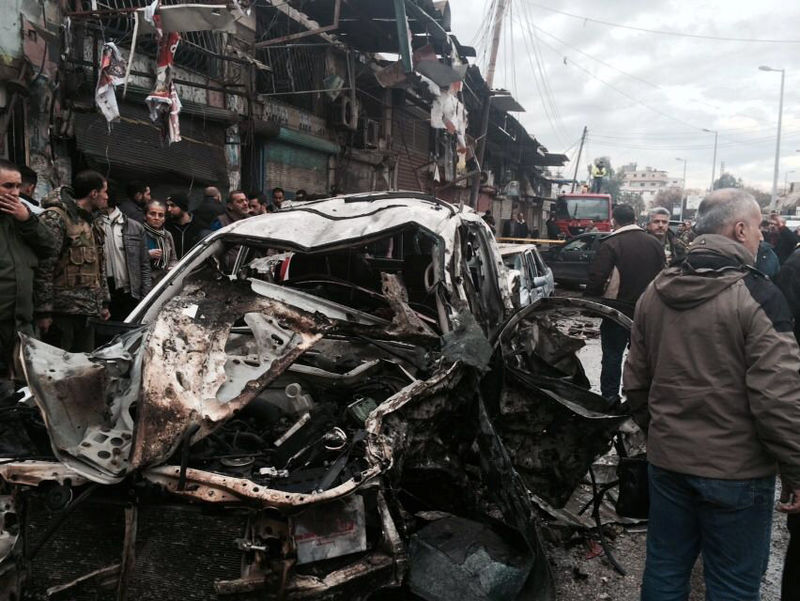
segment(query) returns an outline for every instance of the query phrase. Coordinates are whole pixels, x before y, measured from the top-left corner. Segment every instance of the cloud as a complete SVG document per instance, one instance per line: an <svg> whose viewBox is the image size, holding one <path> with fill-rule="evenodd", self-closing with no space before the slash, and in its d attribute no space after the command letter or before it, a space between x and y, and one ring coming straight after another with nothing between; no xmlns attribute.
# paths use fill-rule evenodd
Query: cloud
<svg viewBox="0 0 800 601"><path fill-rule="evenodd" d="M784 39L800 39L797 28L800 6L772 0L755 3L743 0L711 0L702 4L679 1L652 3L628 0L601 3L584 0L513 0L504 31L495 86L509 88L527 109L519 120L551 150L565 150L578 139L584 125L589 126L589 139L582 163L594 156L608 155L615 165L635 162L677 172L683 167L676 157L686 158L688 186L705 187L710 181L714 136L701 129L719 129L718 162L725 161L725 170L768 191L772 183L780 74L757 70L763 64L786 69L780 181L786 171L797 169L800 176L800 108L800 44L773 44L717 41L668 36L617 28L554 13L537 5L628 26L714 36ZM486 0L463 0L451 3L454 34L468 41L488 18ZM544 87L537 78L539 67L532 53L537 46L542 70L547 77Z"/></svg>

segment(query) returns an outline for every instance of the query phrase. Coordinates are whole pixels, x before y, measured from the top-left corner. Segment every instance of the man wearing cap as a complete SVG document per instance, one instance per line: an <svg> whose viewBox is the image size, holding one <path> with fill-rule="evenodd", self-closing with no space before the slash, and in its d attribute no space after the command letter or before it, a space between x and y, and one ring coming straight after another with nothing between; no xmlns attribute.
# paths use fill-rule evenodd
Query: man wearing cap
<svg viewBox="0 0 800 601"><path fill-rule="evenodd" d="M202 227L189 211L189 196L184 193L175 193L167 198L168 219L165 227L173 237L178 260L182 258L189 250L210 232Z"/></svg>

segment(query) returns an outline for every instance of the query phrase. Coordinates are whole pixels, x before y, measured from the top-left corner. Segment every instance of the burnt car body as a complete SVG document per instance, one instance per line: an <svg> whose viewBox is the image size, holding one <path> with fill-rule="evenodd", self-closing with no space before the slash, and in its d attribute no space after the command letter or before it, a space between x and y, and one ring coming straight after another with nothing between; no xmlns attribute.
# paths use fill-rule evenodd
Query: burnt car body
<svg viewBox="0 0 800 601"><path fill-rule="evenodd" d="M139 305L113 342L88 354L69 354L29 337L21 340L20 359L32 396L4 406L5 428L0 434L0 544L0 599L48 598L91 599L367 599L390 587L426 587L425 563L414 559L437 537L425 538L447 513L491 530L521 557L485 598L550 599L554 591L538 530L536 498L556 507L564 504L594 457L605 451L624 414L590 391L571 344L548 322L547 311L572 304L624 321L624 317L584 300L545 299L514 313L503 262L491 233L480 217L434 199L409 193L383 193L330 198L232 224L197 245Z"/></svg>

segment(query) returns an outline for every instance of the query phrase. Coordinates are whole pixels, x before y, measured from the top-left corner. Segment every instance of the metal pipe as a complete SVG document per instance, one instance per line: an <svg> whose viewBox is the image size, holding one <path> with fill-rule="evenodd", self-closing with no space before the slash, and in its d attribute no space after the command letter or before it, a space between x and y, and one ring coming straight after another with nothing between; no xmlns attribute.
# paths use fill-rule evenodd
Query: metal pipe
<svg viewBox="0 0 800 601"><path fill-rule="evenodd" d="M174 78L173 82L178 85L183 85L189 87L193 87L221 93L235 95L244 97L248 97L248 93L209 85L191 81ZM92 67L95 65L90 61L69 57L64 60L73 64ZM131 75L155 80L155 75L152 73L131 70ZM243 84L229 84L233 87L247 87Z"/></svg>
<svg viewBox="0 0 800 601"><path fill-rule="evenodd" d="M293 40L321 34L338 29L341 10L341 0L335 0L334 11L333 24L315 29L310 29L305 31L278 37L273 39L255 43L253 47L256 49L263 48L271 45Z"/></svg>

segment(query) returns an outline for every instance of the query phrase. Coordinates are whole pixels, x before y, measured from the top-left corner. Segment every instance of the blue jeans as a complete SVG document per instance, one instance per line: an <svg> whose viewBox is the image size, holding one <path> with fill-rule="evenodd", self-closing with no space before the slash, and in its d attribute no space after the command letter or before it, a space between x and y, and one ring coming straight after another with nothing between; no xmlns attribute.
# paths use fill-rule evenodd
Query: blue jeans
<svg viewBox="0 0 800 601"><path fill-rule="evenodd" d="M775 476L746 480L722 480L683 475L650 465L650 502L646 565L642 587L642 601L685 601L689 595L690 575L698 554L702 552L707 599L711 601L759 601L761 578L766 569L769 556L775 485Z"/></svg>
<svg viewBox="0 0 800 601"><path fill-rule="evenodd" d="M790 534L790 539L785 560L782 582L782 601L796 601L800 600L800 514L793 514L788 516L787 526Z"/></svg>
<svg viewBox="0 0 800 601"><path fill-rule="evenodd" d="M602 356L601 369L601 395L608 399L619 396L622 371L622 361L624 352L629 342L629 330L609 319L603 319L600 328Z"/></svg>

